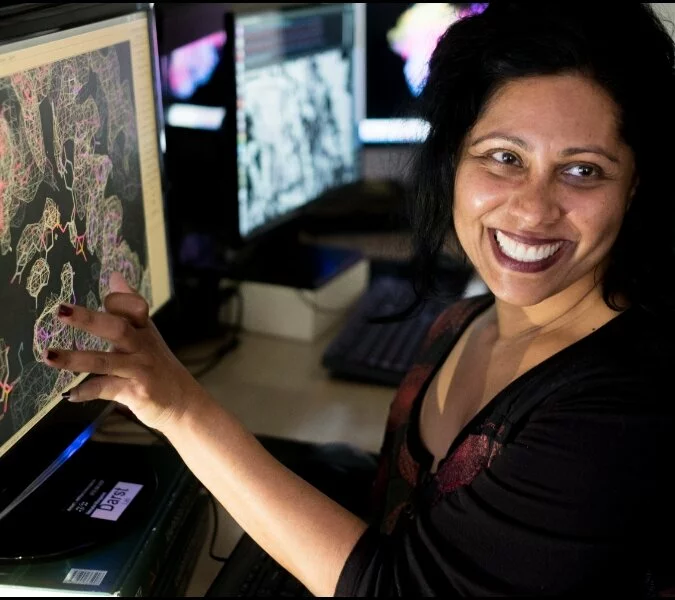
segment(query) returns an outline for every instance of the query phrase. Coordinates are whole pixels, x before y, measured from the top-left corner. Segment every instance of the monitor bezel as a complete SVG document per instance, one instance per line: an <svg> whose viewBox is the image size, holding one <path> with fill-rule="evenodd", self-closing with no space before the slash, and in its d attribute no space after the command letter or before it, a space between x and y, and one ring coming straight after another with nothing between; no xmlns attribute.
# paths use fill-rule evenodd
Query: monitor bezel
<svg viewBox="0 0 675 600"><path fill-rule="evenodd" d="M302 215L322 202L324 194L320 194L306 203L276 217L242 235L240 230L240 226L237 144L237 87L235 55L235 29L238 19L253 15L280 14L284 15L298 13L314 8L339 7L351 9L353 19L357 19L354 3L309 3L300 5L241 11L227 10L224 15L224 27L227 38L224 50L224 57L227 64L228 78L232 83L227 95L223 132L224 140L224 159L228 167L226 171L231 180L225 187L226 201L226 213L228 245L235 250L259 242L271 234L285 231L292 227ZM352 102L353 127L352 138L355 157L353 182L358 181L362 174L361 159L362 145L359 138L358 125L359 104L357 94L360 90L356 86L353 91ZM356 35L352 39L352 59L356 67L358 56ZM353 85L358 85L353 77Z"/></svg>

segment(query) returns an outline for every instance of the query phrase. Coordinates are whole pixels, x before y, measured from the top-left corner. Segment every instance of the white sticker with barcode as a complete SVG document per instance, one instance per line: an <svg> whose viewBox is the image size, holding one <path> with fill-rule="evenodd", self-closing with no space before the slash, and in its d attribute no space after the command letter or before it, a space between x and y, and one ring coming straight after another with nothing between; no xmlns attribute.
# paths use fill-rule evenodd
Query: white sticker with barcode
<svg viewBox="0 0 675 600"><path fill-rule="evenodd" d="M82 585L86 585L99 586L103 581L108 571L102 570L80 569L73 568L69 571L64 580L63 583Z"/></svg>

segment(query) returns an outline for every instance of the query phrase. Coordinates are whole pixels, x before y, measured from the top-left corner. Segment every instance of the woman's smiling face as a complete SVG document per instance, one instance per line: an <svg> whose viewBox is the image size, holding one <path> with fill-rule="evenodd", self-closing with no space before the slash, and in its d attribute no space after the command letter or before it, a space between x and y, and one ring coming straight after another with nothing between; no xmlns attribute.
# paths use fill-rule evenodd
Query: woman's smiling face
<svg viewBox="0 0 675 600"><path fill-rule="evenodd" d="M533 306L586 277L592 283L598 266L602 266L618 234L633 191L635 176L633 153L618 135L619 109L611 97L596 83L580 74L526 77L507 83L495 93L476 123L467 135L460 154L455 181L453 219L460 244L493 294L502 301L519 306Z"/></svg>

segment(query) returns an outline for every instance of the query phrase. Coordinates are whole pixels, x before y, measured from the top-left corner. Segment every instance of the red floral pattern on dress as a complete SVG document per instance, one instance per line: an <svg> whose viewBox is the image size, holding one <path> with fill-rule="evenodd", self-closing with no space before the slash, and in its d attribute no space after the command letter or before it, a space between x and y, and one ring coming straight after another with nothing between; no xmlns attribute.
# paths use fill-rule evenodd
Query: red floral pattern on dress
<svg viewBox="0 0 675 600"><path fill-rule="evenodd" d="M433 365L417 364L412 367L402 382L396 395L391 405L387 425L387 431L393 431L407 423L413 405L419 391L433 370Z"/></svg>
<svg viewBox="0 0 675 600"><path fill-rule="evenodd" d="M382 447L380 461L372 496L374 509L381 512L381 531L391 533L404 507L409 504L410 496L418 481L420 466L411 454L407 444L407 429L414 404L425 384L447 352L449 344L482 300L473 298L459 301L451 306L438 317L429 330L421 347L416 361L403 380L390 406L385 436ZM471 442L467 446L461 445L457 451L465 455L451 461L447 475L449 481L469 482L490 460L486 455L481 443Z"/></svg>
<svg viewBox="0 0 675 600"><path fill-rule="evenodd" d="M400 474L406 481L409 485L414 487L416 485L419 472L419 465L410 454L407 444L403 443L400 448L398 459L398 469Z"/></svg>
<svg viewBox="0 0 675 600"><path fill-rule="evenodd" d="M435 477L439 496L453 491L462 486L470 484L481 471L490 465L501 449L501 444L484 434L479 435L473 434L467 437L447 459L441 463Z"/></svg>

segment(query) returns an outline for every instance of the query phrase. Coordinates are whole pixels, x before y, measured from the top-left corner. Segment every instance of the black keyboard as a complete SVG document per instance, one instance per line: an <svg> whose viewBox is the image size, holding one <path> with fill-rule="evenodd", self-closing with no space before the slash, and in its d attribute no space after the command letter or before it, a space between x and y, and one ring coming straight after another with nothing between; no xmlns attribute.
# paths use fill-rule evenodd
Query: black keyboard
<svg viewBox="0 0 675 600"><path fill-rule="evenodd" d="M323 366L329 370L332 376L391 386L398 386L411 365L428 330L440 313L453 301L461 297L469 275L458 276L454 292L443 294L443 300L430 300L425 302L408 317L399 321L384 323L371 323L370 318L395 314L410 306L415 298L412 285L408 280L390 276L380 276L374 279L351 313L345 325L325 350L322 360Z"/></svg>
<svg viewBox="0 0 675 600"><path fill-rule="evenodd" d="M294 577L269 556L250 536L244 533L242 537L230 555L226 564L221 570L204 597L312 597L311 593Z"/></svg>

